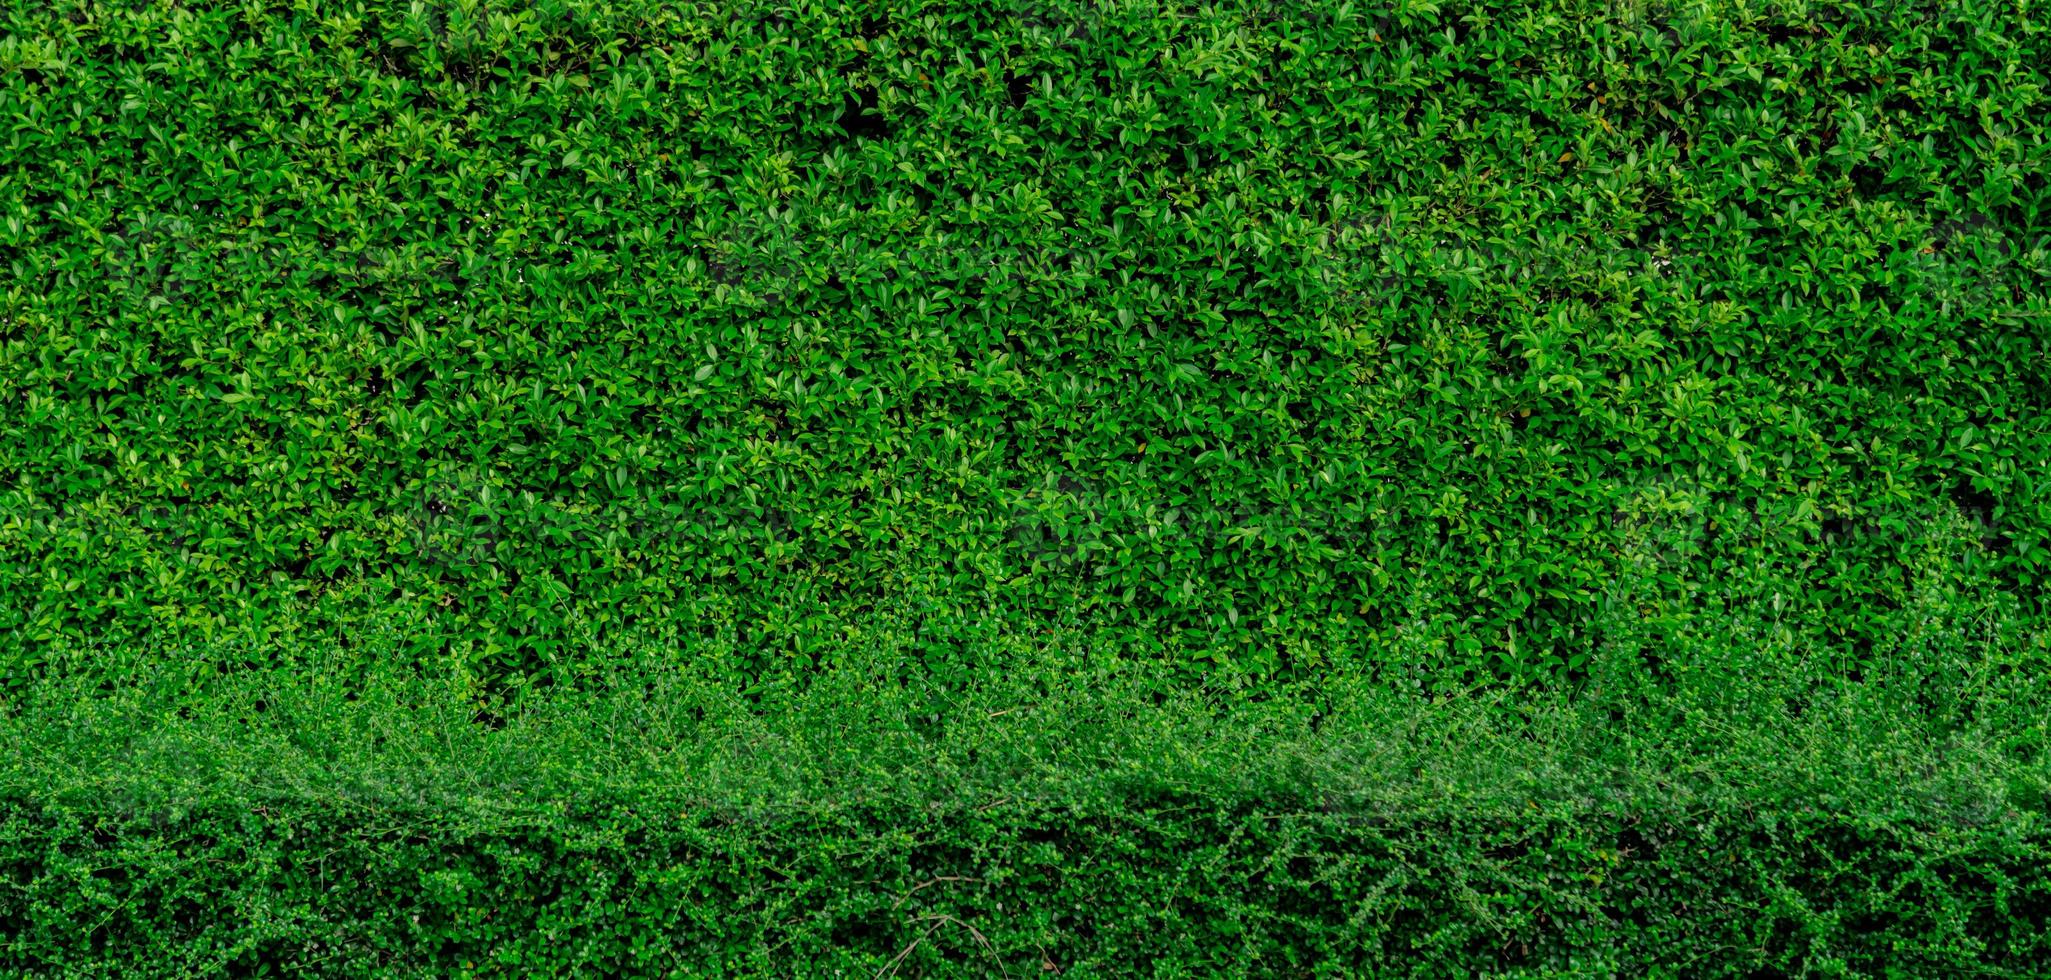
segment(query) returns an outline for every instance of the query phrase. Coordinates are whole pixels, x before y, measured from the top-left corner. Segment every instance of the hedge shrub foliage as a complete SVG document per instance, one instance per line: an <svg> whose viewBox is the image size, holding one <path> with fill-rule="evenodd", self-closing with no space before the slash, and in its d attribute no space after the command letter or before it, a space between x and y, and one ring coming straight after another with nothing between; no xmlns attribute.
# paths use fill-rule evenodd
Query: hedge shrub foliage
<svg viewBox="0 0 2051 980"><path fill-rule="evenodd" d="M1678 690L1503 690L1431 702L1374 678L1323 678L1328 704L1267 684L1259 702L1160 690L1154 664L1065 662L985 670L967 690L904 682L905 666L826 671L810 686L744 697L711 657L683 661L651 646L589 687L534 692L494 727L467 724L476 706L466 685L397 669L360 679L294 665L229 673L194 701L165 663L145 664L116 685L67 674L0 708L0 975L30 977L286 976L1838 977L2041 977L2051 949L2051 683L1989 670L1979 643L1939 650L1883 680L1816 690L1798 673L1736 666Z"/></svg>
<svg viewBox="0 0 2051 980"><path fill-rule="evenodd" d="M583 640L654 630L733 646L759 674L801 676L877 617L916 623L916 652L941 665L987 637L1059 626L1121 657L1273 676L1346 661L1414 671L1421 684L1577 676L1602 655L1660 661L1659 642L1729 608L1766 609L1852 667L1885 655L1922 603L1996 593L2039 611L2051 558L2048 147L2051 23L2025 3L1215 3L281 3L140 4L60 1L9 4L0 50L0 634L17 681L55 644L81 638L329 635L369 619L409 624L415 656L455 659L497 684L594 657Z"/></svg>
<svg viewBox="0 0 2051 980"><path fill-rule="evenodd" d="M0 910L16 913L0 961L41 975L608 976L1416 976L1879 977L2036 975L2051 952L2048 836L1969 828L1923 828L1813 812L1769 821L1736 810L1586 815L1512 825L1458 818L1364 820L1295 807L1166 796L1101 813L1035 805L908 811L883 805L752 818L667 813L618 802L481 825L372 810L352 817L321 807L211 805L139 816L59 807L0 809L9 870L26 880Z"/></svg>

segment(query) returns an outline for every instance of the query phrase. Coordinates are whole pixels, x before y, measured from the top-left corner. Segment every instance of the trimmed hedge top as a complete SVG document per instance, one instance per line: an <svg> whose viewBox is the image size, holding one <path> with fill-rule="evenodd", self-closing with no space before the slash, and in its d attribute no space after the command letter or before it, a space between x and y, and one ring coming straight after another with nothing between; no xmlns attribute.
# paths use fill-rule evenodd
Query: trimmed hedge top
<svg viewBox="0 0 2051 980"><path fill-rule="evenodd" d="M597 656L571 641L654 630L732 645L760 675L802 675L873 621L905 622L934 670L987 638L1066 629L1117 656L1301 674L1338 660L1417 672L1418 684L1578 674L1593 656L1643 657L1732 607L1785 613L1788 631L1857 667L1961 595L2040 612L2051 558L2051 380L2046 197L2051 33L2041 11L2003 5L1481 5L831 4L14 4L0 33L0 268L0 676L16 677L71 640L249 635L269 643L369 620L405 624L417 656L450 656L496 683Z"/></svg>

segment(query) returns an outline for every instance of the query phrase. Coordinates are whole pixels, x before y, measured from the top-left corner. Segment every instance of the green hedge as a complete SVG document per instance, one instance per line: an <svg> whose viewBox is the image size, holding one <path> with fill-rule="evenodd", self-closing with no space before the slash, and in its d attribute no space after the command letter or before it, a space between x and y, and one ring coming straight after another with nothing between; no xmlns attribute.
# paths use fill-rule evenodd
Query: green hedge
<svg viewBox="0 0 2051 980"><path fill-rule="evenodd" d="M1312 686L1165 692L1147 665L1095 665L1048 650L985 666L966 689L905 682L918 668L884 659L823 673L812 686L750 693L666 650L644 650L597 686L538 692L484 725L467 681L398 671L354 678L331 663L232 673L193 693L175 670L133 669L121 685L69 673L0 713L0 974L11 976L869 976L1306 976L2037 977L2051 950L2051 675L1971 643L1857 684L1822 686L1787 665L1727 658L1672 693L1601 677L1579 694L1496 691L1427 699L1367 677L1328 676ZM233 655L193 650L202 665Z"/></svg>
<svg viewBox="0 0 2051 980"><path fill-rule="evenodd" d="M2051 222L2046 213L2051 21L2027 4L1628 2L1302 4L861 0L729 3L25 0L0 7L0 854L0 973L35 975L599 975L2035 975L2051 957L2047 820L2051 657Z"/></svg>
<svg viewBox="0 0 2051 980"><path fill-rule="evenodd" d="M0 671L18 686L60 641L250 636L286 651L372 621L406 623L416 659L458 658L502 686L651 628L732 649L761 677L803 677L878 616L913 618L936 671L982 639L1057 626L1173 674L1221 665L1272 677L1369 662L1452 687L1491 677L1578 678L1599 655L1663 667L1658 642L1725 608L1770 609L1850 671L1881 661L1930 596L2007 594L2040 615L2051 540L2046 183L2051 37L2042 10L2011 4L1719 3L1045 4L1017 2L105 4L12 3L0 31L0 426Z"/></svg>
<svg viewBox="0 0 2051 980"><path fill-rule="evenodd" d="M548 818L479 827L373 808L237 805L120 813L12 803L0 808L0 866L12 886L0 894L0 965L12 975L631 976L1421 976L1868 977L2037 976L2051 957L2051 835L2044 826L1921 826L1812 810L1773 816L1726 807L1574 814L1508 822L1444 812L1382 820L1321 811L1314 800L1240 801L1189 796L1136 799L1106 810L1026 805L907 807L887 803L818 812L724 814L588 802Z"/></svg>

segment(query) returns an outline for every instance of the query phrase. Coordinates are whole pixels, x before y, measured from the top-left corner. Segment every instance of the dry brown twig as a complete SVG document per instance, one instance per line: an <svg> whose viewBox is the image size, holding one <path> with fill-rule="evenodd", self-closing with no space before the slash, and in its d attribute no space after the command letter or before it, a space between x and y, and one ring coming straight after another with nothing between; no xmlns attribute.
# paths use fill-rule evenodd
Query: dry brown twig
<svg viewBox="0 0 2051 980"><path fill-rule="evenodd" d="M944 883L965 882L981 882L982 879L965 876L956 876L950 875L935 877L916 885L893 904L892 908L894 912L919 891L931 886Z"/></svg>
<svg viewBox="0 0 2051 980"><path fill-rule="evenodd" d="M884 970L879 972L875 980L882 980L894 974L905 958L943 924L952 923L965 929L992 958L998 965L1002 976L1009 980L1009 974L993 945L972 925L954 916L936 913L926 913L914 917L908 921L932 923L921 934L897 954Z"/></svg>

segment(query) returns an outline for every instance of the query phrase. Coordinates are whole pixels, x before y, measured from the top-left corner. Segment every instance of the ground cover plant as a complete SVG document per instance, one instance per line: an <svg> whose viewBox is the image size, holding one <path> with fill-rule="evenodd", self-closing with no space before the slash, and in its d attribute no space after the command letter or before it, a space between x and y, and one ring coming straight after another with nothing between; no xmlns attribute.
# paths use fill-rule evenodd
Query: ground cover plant
<svg viewBox="0 0 2051 980"><path fill-rule="evenodd" d="M67 2L6 4L0 51L0 727L8 737L0 841L0 965L23 973L876 973L2026 975L2046 957L2045 704L2051 552L2051 23L2028 3L1211 3ZM371 875L375 899L331 887Z"/></svg>

